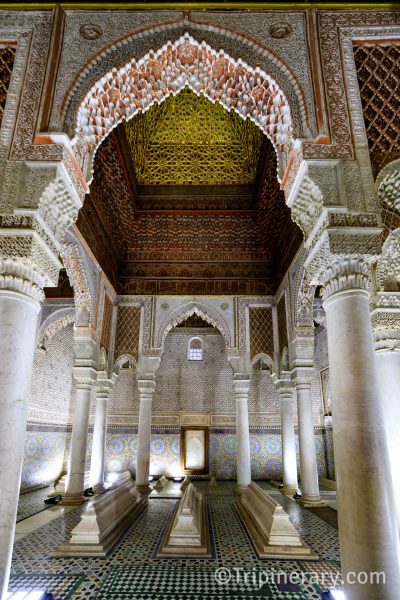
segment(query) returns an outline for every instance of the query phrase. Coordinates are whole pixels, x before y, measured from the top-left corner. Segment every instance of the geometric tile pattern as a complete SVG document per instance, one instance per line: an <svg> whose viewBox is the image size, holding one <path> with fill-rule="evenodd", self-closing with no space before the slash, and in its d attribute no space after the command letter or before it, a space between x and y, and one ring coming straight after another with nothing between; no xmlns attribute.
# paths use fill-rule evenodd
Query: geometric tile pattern
<svg viewBox="0 0 400 600"><path fill-rule="evenodd" d="M74 591L78 588L85 578L84 576L71 574L70 575L58 574L42 574L34 575L18 574L11 580L8 591L13 593L20 592L34 591L38 592L40 591L50 593L54 599L66 600L72 597Z"/></svg>
<svg viewBox="0 0 400 600"><path fill-rule="evenodd" d="M27 431L25 439L24 459L22 473L22 489L40 485L53 483L63 470L66 445L66 433L55 432Z"/></svg>
<svg viewBox="0 0 400 600"><path fill-rule="evenodd" d="M282 479L282 458L281 437L279 433L252 433L250 435L250 451L252 480ZM209 458L210 474L221 480L231 480L236 479L236 462L237 442L235 433L230 434L212 432L209 436ZM320 476L327 476L327 465L325 455L326 450L322 434L315 433L315 443L318 472ZM298 438L296 434L297 459L299 463L298 444Z"/></svg>
<svg viewBox="0 0 400 600"><path fill-rule="evenodd" d="M332 581L338 575L339 563L338 533L334 528L274 489L274 498L282 504L309 545L319 552L320 561L315 563L258 559L246 532L233 506L235 482L221 483L213 494L206 483L196 482L205 495L210 511L215 550L215 559L153 559L152 555L166 524L172 516L177 501L169 499L150 499L148 509L134 522L117 548L105 559L51 558L51 553L68 535L79 519L80 507L51 522L15 543L10 590L23 589L45 589L53 593L54 598L104 598L134 598L148 600L200 598L274 598L280 600L320 600L322 592L332 585L321 589L312 578L313 572L332 574ZM219 583L216 578L216 568L238 569L255 575L250 577L232 577L229 582ZM301 575L299 583L286 589L280 582L280 575L292 572ZM261 572L269 575L267 584L258 579ZM269 491L273 490L265 481L260 486Z"/></svg>
<svg viewBox="0 0 400 600"><path fill-rule="evenodd" d="M375 44L370 46L360 45L353 46L365 124L374 176L387 164L400 156L400 46L393 44Z"/></svg>
<svg viewBox="0 0 400 600"><path fill-rule="evenodd" d="M45 487L34 491L19 495L17 515L17 522L21 521L48 508L50 507L43 503L46 498L47 500L48 494L54 489L49 487Z"/></svg>
<svg viewBox="0 0 400 600"><path fill-rule="evenodd" d="M273 360L274 352L273 325L272 322L272 308L268 307L249 307L249 314L250 340L250 356L251 360L257 355L263 353L269 355Z"/></svg>
<svg viewBox="0 0 400 600"><path fill-rule="evenodd" d="M124 354L131 354L136 360L138 357L139 333L140 329L140 322L141 306L119 306L118 311L117 332L116 334L115 359Z"/></svg>
<svg viewBox="0 0 400 600"><path fill-rule="evenodd" d="M0 127L3 117L8 89L10 82L13 65L15 54L16 48L9 46L0 47Z"/></svg>
<svg viewBox="0 0 400 600"><path fill-rule="evenodd" d="M70 448L70 433L29 431L26 435L25 453L23 467L23 477L24 487L52 484L66 467L66 462ZM251 470L253 480L264 480L282 477L281 450L281 437L279 432L260 432L250 431ZM105 471L115 472L129 470L134 476L136 471L137 441L137 430L125 431L112 430L106 433ZM152 433L150 452L150 475L180 476L180 433ZM213 430L209 433L209 472L220 480L231 480L236 478L236 437L234 429L231 433L219 433ZM318 472L320 476L328 477L334 480L334 464L332 430L322 431L317 430L315 434L315 442ZM43 502L50 488L45 488L20 496L18 521L45 508ZM92 432L88 436L86 468L90 468Z"/></svg>
<svg viewBox="0 0 400 600"><path fill-rule="evenodd" d="M151 434L150 461L150 475L160 475L175 476L180 474L180 434ZM136 471L137 439L137 434L123 433L108 433L106 439L106 471L121 471L128 470L134 475Z"/></svg>

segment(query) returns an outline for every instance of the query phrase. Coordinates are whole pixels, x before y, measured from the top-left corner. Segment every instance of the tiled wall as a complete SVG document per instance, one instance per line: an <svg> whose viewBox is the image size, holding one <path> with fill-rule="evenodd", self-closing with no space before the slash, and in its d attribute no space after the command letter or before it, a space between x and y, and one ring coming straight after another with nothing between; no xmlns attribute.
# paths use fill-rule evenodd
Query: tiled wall
<svg viewBox="0 0 400 600"><path fill-rule="evenodd" d="M25 441L24 458L21 482L21 491L25 491L30 488L40 485L45 485L54 482L59 476L63 470L68 433L64 432L40 431L27 431Z"/></svg>
<svg viewBox="0 0 400 600"><path fill-rule="evenodd" d="M51 484L65 470L70 448L70 431L54 432L44 430L40 431L28 431L26 435L24 460L21 485L23 491L33 486ZM250 438L250 448L253 479L282 478L280 431L274 430L270 432L252 432ZM236 479L236 438L234 430L228 431L210 431L209 442L209 459L210 473L219 479ZM157 475L175 476L180 474L180 432L152 433L151 440L151 453L150 474ZM119 431L115 429L108 432L106 440L106 471L117 471L130 470L134 476L136 469L137 439L137 431ZM319 475L334 478L332 432L317 430L315 438ZM86 469L90 469L92 434L89 432Z"/></svg>
<svg viewBox="0 0 400 600"><path fill-rule="evenodd" d="M180 475L180 433L169 433L157 434L153 433L151 437L151 450L150 473L153 475L159 475L164 474L168 476ZM136 471L137 439L137 433L123 432L125 433L108 432L106 443L106 471L117 471L130 470L134 475Z"/></svg>
<svg viewBox="0 0 400 600"><path fill-rule="evenodd" d="M282 455L280 431L261 433L250 433L250 447L252 479L282 479ZM210 472L220 479L236 479L236 438L235 433L216 433L210 433ZM317 431L315 438L319 476L327 476L327 469L324 441L322 432ZM296 435L297 458L299 466L298 439Z"/></svg>

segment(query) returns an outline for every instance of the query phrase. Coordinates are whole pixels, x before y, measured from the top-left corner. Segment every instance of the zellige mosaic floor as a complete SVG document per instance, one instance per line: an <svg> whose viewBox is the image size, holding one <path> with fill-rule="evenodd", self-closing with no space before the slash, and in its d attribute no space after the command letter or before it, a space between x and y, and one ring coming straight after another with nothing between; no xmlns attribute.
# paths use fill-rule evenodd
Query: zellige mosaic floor
<svg viewBox="0 0 400 600"><path fill-rule="evenodd" d="M233 482L221 483L212 491L206 484L198 481L197 486L204 493L210 508L212 533L215 545L215 559L159 560L152 557L164 526L173 513L177 501L173 499L150 498L148 510L133 523L120 544L107 559L51 558L52 551L67 538L70 531L78 523L81 511L80 507L38 529L15 543L9 591L40 590L51 592L54 599L128 599L145 600L214 599L274 598L278 600L322 600L324 591L331 587L338 587L340 574L338 533L333 527L280 493L273 496L285 507L303 537L320 555L320 562L259 560L233 506L236 499ZM274 491L267 483L260 483L265 490Z"/></svg>

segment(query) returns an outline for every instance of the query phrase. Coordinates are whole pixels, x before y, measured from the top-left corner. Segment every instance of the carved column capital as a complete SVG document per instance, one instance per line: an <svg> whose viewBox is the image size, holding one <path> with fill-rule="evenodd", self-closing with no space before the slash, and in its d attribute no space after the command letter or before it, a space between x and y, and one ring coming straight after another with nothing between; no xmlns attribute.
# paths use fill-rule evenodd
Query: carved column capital
<svg viewBox="0 0 400 600"><path fill-rule="evenodd" d="M235 373L234 376L233 386L235 395L237 400L241 398L247 399L249 394L250 386L250 375L246 373Z"/></svg>
<svg viewBox="0 0 400 600"><path fill-rule="evenodd" d="M274 381L274 385L278 392L281 399L288 398L293 398L293 383L291 380L291 376L289 372L282 373L279 379L276 378Z"/></svg>
<svg viewBox="0 0 400 600"><path fill-rule="evenodd" d="M314 369L313 367L301 367L293 369L292 374L292 380L297 390L307 389L311 389L312 382Z"/></svg>
<svg viewBox="0 0 400 600"><path fill-rule="evenodd" d="M90 390L96 381L97 377L97 372L94 368L90 367L74 366L73 369L73 374L76 384L77 388Z"/></svg>
<svg viewBox="0 0 400 600"><path fill-rule="evenodd" d="M389 294L379 293L374 297L371 303L371 320L374 339L375 350L380 351L400 351L400 292L396 294L394 293Z"/></svg>
<svg viewBox="0 0 400 600"><path fill-rule="evenodd" d="M145 374L138 374L138 381L139 395L141 400L145 398L152 400L156 385L155 380L155 375L151 373Z"/></svg>
<svg viewBox="0 0 400 600"><path fill-rule="evenodd" d="M98 372L96 383L96 397L108 398L111 392L115 385L116 380L116 376L112 377L113 378L108 378L105 372Z"/></svg>
<svg viewBox="0 0 400 600"><path fill-rule="evenodd" d="M326 267L324 271L320 276L320 281L324 288L323 295L324 306L335 294L350 292L355 290L364 292L369 295L370 280L369 279L369 265L363 258L348 258L341 260L336 260Z"/></svg>
<svg viewBox="0 0 400 600"><path fill-rule="evenodd" d="M44 295L43 288L46 284L45 278L35 270L33 266L19 259L5 258L0 258L0 290L7 290L23 294L39 302L44 301Z"/></svg>
<svg viewBox="0 0 400 600"><path fill-rule="evenodd" d="M62 240L68 228L76 219L82 203L81 198L71 182L62 163L55 167L53 163L43 163L39 165L32 163L24 163L20 177L13 184L13 190L7 190L13 198L14 206L9 207L6 214L0 215L0 289L7 289L23 293L40 301L44 298L42 290L46 286L51 287L57 285L59 271L62 267L59 257Z"/></svg>

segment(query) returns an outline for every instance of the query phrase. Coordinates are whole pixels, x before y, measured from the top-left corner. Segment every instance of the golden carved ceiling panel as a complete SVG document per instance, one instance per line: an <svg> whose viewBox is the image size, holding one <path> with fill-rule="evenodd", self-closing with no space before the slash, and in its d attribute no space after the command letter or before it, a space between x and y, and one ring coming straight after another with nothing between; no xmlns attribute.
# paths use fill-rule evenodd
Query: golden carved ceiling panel
<svg viewBox="0 0 400 600"><path fill-rule="evenodd" d="M136 178L140 185L178 185L253 184L256 177L263 138L262 132L249 120L245 120L233 111L229 112L217 103L213 104L202 95L198 96L188 88L184 88L178 95L167 98L163 103L152 106L147 112L138 114L124 125L131 152Z"/></svg>

